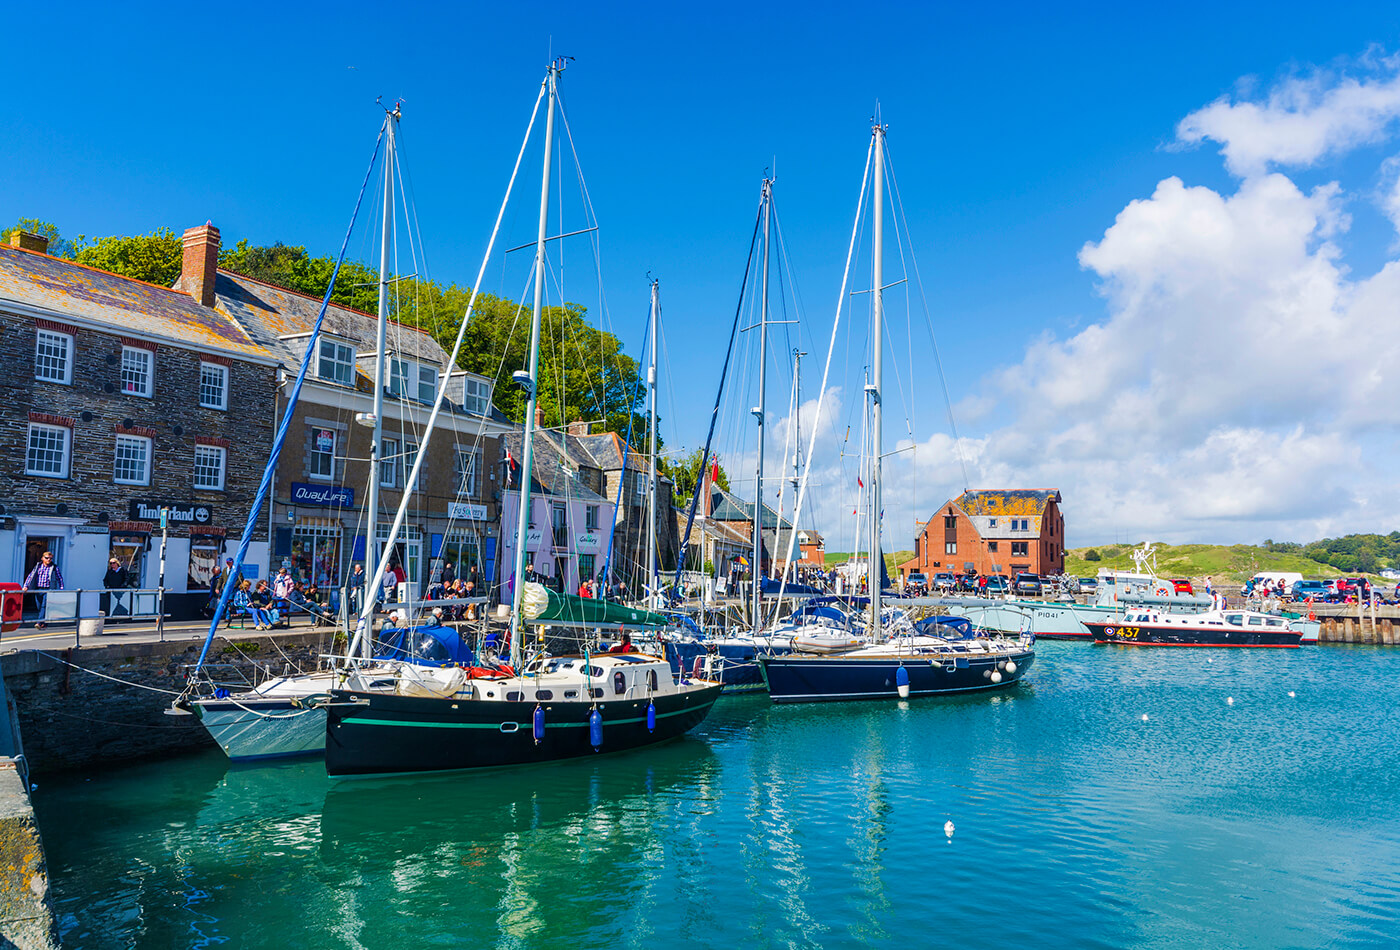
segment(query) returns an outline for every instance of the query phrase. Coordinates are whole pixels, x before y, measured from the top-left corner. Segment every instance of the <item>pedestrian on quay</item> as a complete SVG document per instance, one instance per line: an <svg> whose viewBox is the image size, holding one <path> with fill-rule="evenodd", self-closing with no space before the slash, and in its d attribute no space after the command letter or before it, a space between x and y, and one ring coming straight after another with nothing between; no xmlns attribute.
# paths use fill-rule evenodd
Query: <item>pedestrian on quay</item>
<svg viewBox="0 0 1400 950"><path fill-rule="evenodd" d="M125 589L128 585L128 574L126 569L118 558L113 557L109 559L108 569L104 575L103 585L105 589Z"/></svg>
<svg viewBox="0 0 1400 950"><path fill-rule="evenodd" d="M44 591L40 594L35 593L41 618L46 616L48 593L53 590L62 590L64 586L62 575L55 563L52 551L45 551L22 585L22 592L35 591ZM48 624L42 619L35 624L39 628L45 628Z"/></svg>

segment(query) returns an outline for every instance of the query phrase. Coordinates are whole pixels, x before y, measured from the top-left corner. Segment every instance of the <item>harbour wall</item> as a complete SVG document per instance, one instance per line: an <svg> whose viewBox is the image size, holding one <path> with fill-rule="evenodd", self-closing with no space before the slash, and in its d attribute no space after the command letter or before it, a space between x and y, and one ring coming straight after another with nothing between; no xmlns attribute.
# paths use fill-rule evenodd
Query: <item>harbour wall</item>
<svg viewBox="0 0 1400 950"><path fill-rule="evenodd" d="M111 643L54 651L25 650L0 656L0 670L16 716L25 757L34 775L171 755L211 746L212 740L194 716L164 715L185 683L187 670L196 662L203 641L184 641ZM315 668L319 655L331 650L327 631L311 631L283 634L243 634L214 640L205 663L219 681L257 683L269 673Z"/></svg>
<svg viewBox="0 0 1400 950"><path fill-rule="evenodd" d="M17 947L26 950L49 950L59 947L55 922L48 900L49 885L44 852L20 761L0 757L0 947Z"/></svg>

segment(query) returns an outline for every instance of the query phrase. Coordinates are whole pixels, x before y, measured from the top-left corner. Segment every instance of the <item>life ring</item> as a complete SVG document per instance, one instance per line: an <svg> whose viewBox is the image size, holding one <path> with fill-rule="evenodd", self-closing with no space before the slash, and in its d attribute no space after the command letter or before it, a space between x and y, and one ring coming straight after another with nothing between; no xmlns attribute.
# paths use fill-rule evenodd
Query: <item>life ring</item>
<svg viewBox="0 0 1400 950"><path fill-rule="evenodd" d="M1155 593L1159 596L1165 597L1169 596L1172 592L1171 588L1167 585L1163 583L1159 583L1155 589Z"/></svg>

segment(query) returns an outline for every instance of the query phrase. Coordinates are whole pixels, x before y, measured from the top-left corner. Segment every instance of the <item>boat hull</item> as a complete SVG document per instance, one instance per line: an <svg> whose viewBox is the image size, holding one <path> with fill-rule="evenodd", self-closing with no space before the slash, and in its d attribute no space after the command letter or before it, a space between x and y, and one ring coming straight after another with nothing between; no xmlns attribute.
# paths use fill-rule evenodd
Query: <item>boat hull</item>
<svg viewBox="0 0 1400 950"><path fill-rule="evenodd" d="M232 761L247 761L319 754L325 749L326 709L299 705L289 698L278 697L269 699L253 698L202 700L192 704L193 711L210 734Z"/></svg>
<svg viewBox="0 0 1400 950"><path fill-rule="evenodd" d="M701 676L721 683L723 694L750 693L761 693L767 688L757 661L758 650L753 644L720 642L710 645L698 642L679 644L667 644L667 657L671 662L674 673ZM784 648L778 647L773 652L789 652Z"/></svg>
<svg viewBox="0 0 1400 950"><path fill-rule="evenodd" d="M1299 647L1302 635L1300 631L1288 628L1215 627L1200 629L1177 626L1165 626L1136 622L1126 624L1116 623L1091 622L1087 624L1093 632L1095 643L1146 646L1224 648L1271 648L1290 649Z"/></svg>
<svg viewBox="0 0 1400 950"><path fill-rule="evenodd" d="M1034 653L1031 649L1010 653L975 655L920 655L896 657L766 656L759 659L772 701L779 703L837 701L899 698L897 671L902 665L909 676L909 697L976 692L1010 688L1017 685L1033 663ZM1015 662L1015 671L1007 672L1005 663L1008 659ZM1000 682L992 682L991 675L994 671L1000 673Z"/></svg>
<svg viewBox="0 0 1400 950"><path fill-rule="evenodd" d="M636 749L679 737L703 721L720 693L719 684L656 697L655 730L647 729L647 700L636 698L569 703L436 699L334 690L326 726L326 769L331 776L432 772L533 764ZM588 717L595 707L602 716L602 744L593 747ZM538 705L545 710L544 738L537 744L533 732L533 716Z"/></svg>

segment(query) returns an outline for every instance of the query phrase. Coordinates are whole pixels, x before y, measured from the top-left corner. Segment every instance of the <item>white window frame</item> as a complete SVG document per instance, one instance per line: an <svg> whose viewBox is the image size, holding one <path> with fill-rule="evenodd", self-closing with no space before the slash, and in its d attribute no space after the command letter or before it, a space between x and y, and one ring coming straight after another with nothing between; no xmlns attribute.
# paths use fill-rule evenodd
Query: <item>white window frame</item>
<svg viewBox="0 0 1400 950"><path fill-rule="evenodd" d="M459 445L456 448L455 466L456 488L459 494L468 497L477 497L480 485L478 485L480 468L479 460L480 454L479 449L463 447Z"/></svg>
<svg viewBox="0 0 1400 950"><path fill-rule="evenodd" d="M193 474L193 488L197 490L212 491L224 491L227 462L227 451L224 447L201 444L196 444L195 451ZM218 460L217 469L217 479L215 483L201 483L200 479L201 469L201 453L207 456L211 455ZM206 464L205 471L210 468Z"/></svg>
<svg viewBox="0 0 1400 950"><path fill-rule="evenodd" d="M228 366L201 360L200 369L199 398L199 405L204 408L219 410L227 410L228 406L230 372ZM206 398L206 385L205 380L206 374L211 374L219 378L218 394L216 399Z"/></svg>
<svg viewBox="0 0 1400 950"><path fill-rule="evenodd" d="M36 330L34 375L36 380L71 385L74 347L74 338L72 334L40 328ZM41 368L45 365L43 361L45 343L52 347L61 343L63 350L61 361L62 372L59 376L41 374ZM58 363L56 357L53 362Z"/></svg>
<svg viewBox="0 0 1400 950"><path fill-rule="evenodd" d="M68 427L39 423L29 423L26 444L26 474L36 476L50 478L67 478L69 474L72 433ZM61 471L51 471L44 468L36 468L34 464L34 439L36 432L59 435L61 456ZM52 448L44 447L40 451L51 452Z"/></svg>
<svg viewBox="0 0 1400 950"><path fill-rule="evenodd" d="M309 426L311 433L309 450L307 454L307 474L309 479L321 481L334 481L335 475L335 464L336 450L339 434L334 428L323 425L313 424ZM318 450L316 440L316 430L322 430L330 432L332 437L331 449L329 453L329 473L322 473L313 468L314 461L319 457L328 454Z"/></svg>
<svg viewBox="0 0 1400 950"><path fill-rule="evenodd" d="M432 366L424 364L418 364L418 378L417 383L418 401L431 405L436 399L439 378L439 374Z"/></svg>
<svg viewBox="0 0 1400 950"><path fill-rule="evenodd" d="M154 393L155 355L153 351L144 348L123 345L120 364L121 374L121 392L125 395L132 395L144 398L152 398ZM136 364L144 362L144 383L138 386L135 381L128 383L128 371L135 375L138 371Z"/></svg>
<svg viewBox="0 0 1400 950"><path fill-rule="evenodd" d="M599 526L599 505L588 505L585 509L585 530L589 532L597 531Z"/></svg>
<svg viewBox="0 0 1400 950"><path fill-rule="evenodd" d="M952 541L950 542L945 542L945 556L950 555L957 555L957 541Z"/></svg>
<svg viewBox="0 0 1400 950"><path fill-rule="evenodd" d="M405 440L403 444L402 471L402 479L405 484L412 469L417 460L417 456L420 449L420 443ZM415 490L420 489L422 473L420 469L420 481L413 486Z"/></svg>
<svg viewBox="0 0 1400 950"><path fill-rule="evenodd" d="M388 393L393 396L406 398L406 393L411 367L415 365L409 361L396 357L389 357L389 370Z"/></svg>
<svg viewBox="0 0 1400 950"><path fill-rule="evenodd" d="M317 363L317 378L344 386L353 387L355 382L355 350L348 344L332 339L321 339L318 344ZM330 372L326 373L329 365Z"/></svg>
<svg viewBox="0 0 1400 950"><path fill-rule="evenodd" d="M113 480L114 484L137 485L145 486L150 484L153 456L153 440L148 437L120 433L115 436L114 447L114 457ZM119 473L123 461L122 449L125 444L130 450L139 447L143 450L142 471L140 478L121 477Z"/></svg>
<svg viewBox="0 0 1400 950"><path fill-rule="evenodd" d="M400 441L395 439L381 438L379 463L380 467L380 487L397 488L400 484L398 474L401 461L400 454Z"/></svg>
<svg viewBox="0 0 1400 950"><path fill-rule="evenodd" d="M489 410L492 388L492 383L482 380L467 378L464 382L463 408L467 411L483 416L488 414Z"/></svg>

